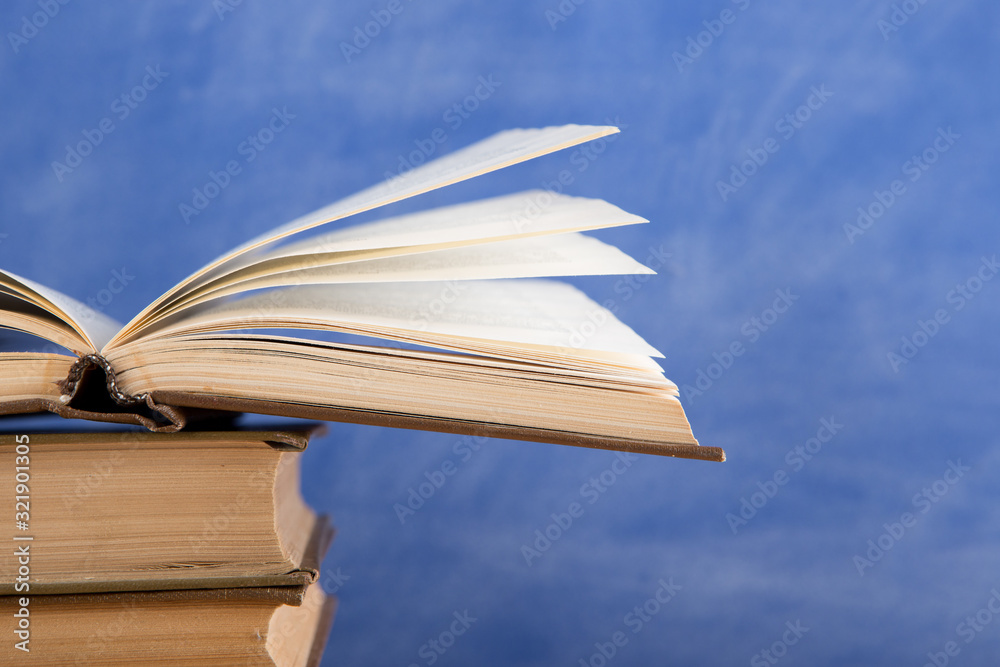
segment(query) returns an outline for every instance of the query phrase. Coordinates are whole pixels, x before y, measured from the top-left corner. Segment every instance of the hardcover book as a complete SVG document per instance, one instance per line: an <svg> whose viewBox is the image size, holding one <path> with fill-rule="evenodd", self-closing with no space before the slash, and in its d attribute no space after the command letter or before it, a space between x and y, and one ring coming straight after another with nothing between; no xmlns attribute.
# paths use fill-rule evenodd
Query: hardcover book
<svg viewBox="0 0 1000 667"><path fill-rule="evenodd" d="M18 654L13 664L64 667L76 665L97 665L131 667L138 665L186 666L225 665L272 667L316 667L320 662L336 608L335 598L325 595L319 582L289 587L256 587L53 595L32 597L30 603L33 639L28 639L25 650L5 648L6 652ZM17 596L1 596L0 611L9 626L21 605Z"/></svg>
<svg viewBox="0 0 1000 667"><path fill-rule="evenodd" d="M0 476L0 494L21 500L23 513L0 529L0 538L13 547L0 551L0 595L39 595L174 589L301 586L313 582L334 534L326 517L316 515L303 500L299 486L300 460L312 429L187 431L169 434L140 431L93 433L0 435L0 459L9 470L19 469L23 484L13 475Z"/></svg>
<svg viewBox="0 0 1000 667"><path fill-rule="evenodd" d="M617 132L616 127L569 126L507 131L428 163L270 231L213 260L163 294L126 324L118 323L73 298L25 277L0 270L0 326L55 343L66 353L32 351L21 336L0 347L0 415L47 411L70 417L141 424L153 430L176 431L203 411L238 411L484 435L721 461L724 451L697 443L678 398L677 388L654 359L662 355L608 310L554 276L653 273L649 268L583 232L647 221L603 201L537 190L399 216L312 235L307 231L478 175ZM347 341L316 340L294 330L348 337Z"/></svg>

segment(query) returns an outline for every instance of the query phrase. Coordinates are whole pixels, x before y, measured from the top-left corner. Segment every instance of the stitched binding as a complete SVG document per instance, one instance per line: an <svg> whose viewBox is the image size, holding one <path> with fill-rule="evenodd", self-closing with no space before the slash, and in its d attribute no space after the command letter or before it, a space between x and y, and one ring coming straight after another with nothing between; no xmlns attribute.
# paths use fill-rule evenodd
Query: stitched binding
<svg viewBox="0 0 1000 667"><path fill-rule="evenodd" d="M66 379L61 383L62 395L59 399L64 403L69 403L74 396L79 383L90 366L95 365L100 367L104 372L107 382L108 393L114 401L120 405L127 406L147 403L148 394L141 394L134 396L128 395L118 389L115 373L109 362L102 356L97 354L90 354L80 357L71 367Z"/></svg>

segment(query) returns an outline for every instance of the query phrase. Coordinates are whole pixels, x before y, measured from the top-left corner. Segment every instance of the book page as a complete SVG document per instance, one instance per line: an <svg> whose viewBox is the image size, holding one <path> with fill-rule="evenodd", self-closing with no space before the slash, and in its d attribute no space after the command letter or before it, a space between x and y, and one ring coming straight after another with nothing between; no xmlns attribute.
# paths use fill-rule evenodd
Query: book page
<svg viewBox="0 0 1000 667"><path fill-rule="evenodd" d="M588 236L572 233L507 241L424 252L413 249L413 254L297 269L251 277L209 290L204 288L189 296L170 312L178 312L213 299L258 289L299 285L332 284L374 282L443 281L597 275L653 274L656 273L614 247Z"/></svg>
<svg viewBox="0 0 1000 667"><path fill-rule="evenodd" d="M58 401L63 392L58 383L66 379L70 369L77 360L74 356L45 353L28 353L0 352L0 376L4 379L0 387L0 414L7 414L13 411L9 405L18 401L32 400Z"/></svg>
<svg viewBox="0 0 1000 667"><path fill-rule="evenodd" d="M316 267L427 252L510 239L595 229L648 222L601 200L567 196L536 190L474 202L440 208L350 227L275 249L263 255L252 253L244 256L236 263L227 264L226 272L214 271L201 284L144 318L128 336L124 336L117 342L125 342L141 334L142 328L171 314L207 299L263 286L331 282L326 280L306 280L302 270ZM557 273L543 271L532 275L519 272L505 276L495 272L469 278L504 277L536 277L561 275ZM596 271L568 270L563 275L628 273L632 270L600 270ZM280 279L257 282L265 276L293 272L304 280L290 280L287 275ZM449 275L437 279L451 279Z"/></svg>
<svg viewBox="0 0 1000 667"><path fill-rule="evenodd" d="M274 249L261 256L261 260L317 253L358 251L382 248L397 248L519 238L536 235L581 231L648 222L643 218L629 213L603 200L563 195L542 190L533 190L489 199L438 208L344 228Z"/></svg>
<svg viewBox="0 0 1000 667"><path fill-rule="evenodd" d="M147 340L114 350L110 360L118 371L119 386L131 394L151 393L170 405L210 406L288 416L466 433L472 428L476 434L636 451L668 453L723 460L722 450L698 447L676 395L676 386L661 377L610 372L580 372L529 362L513 362L478 356L222 333L161 340ZM658 448L672 443L691 445L686 453ZM590 436L604 436L597 442Z"/></svg>
<svg viewBox="0 0 1000 667"><path fill-rule="evenodd" d="M662 355L608 311L568 284L543 280L498 280L492 281L388 283L298 286L281 288L222 303L210 303L179 316L172 317L152 328L145 338L230 329L267 328L308 328L333 330L456 349L459 338L467 344L475 340L491 341L515 348L521 345L529 358L532 346L571 356L577 351L591 350L649 357ZM483 354L492 354L495 348L483 344L476 349Z"/></svg>
<svg viewBox="0 0 1000 667"><path fill-rule="evenodd" d="M165 303L195 286L212 271L252 250L257 249L299 232L429 191L527 160L618 132L614 127L568 125L559 127L508 130L434 160L389 181L385 181L314 212L301 217L256 238L214 260L167 292L133 319L112 342L131 333L134 326Z"/></svg>
<svg viewBox="0 0 1000 667"><path fill-rule="evenodd" d="M85 354L90 352L79 334L63 320L56 317L22 298L0 289L0 325L2 329L20 332L46 340L81 354ZM5 336L0 335L0 342L7 343L1 348L5 351L24 351L32 348L22 346L16 341L7 341ZM5 333L0 329L0 334Z"/></svg>
<svg viewBox="0 0 1000 667"><path fill-rule="evenodd" d="M372 209L498 169L618 132L618 128L594 126L567 125L559 127L508 130L439 158L388 181L381 183L291 222L256 238L233 251L229 256L234 256L244 251L348 215Z"/></svg>
<svg viewBox="0 0 1000 667"><path fill-rule="evenodd" d="M78 335L80 344L70 347L76 351L97 352L121 329L121 324L100 312L58 291L7 271L0 270L0 282L8 293L40 308L66 323ZM0 311L0 319L4 313Z"/></svg>

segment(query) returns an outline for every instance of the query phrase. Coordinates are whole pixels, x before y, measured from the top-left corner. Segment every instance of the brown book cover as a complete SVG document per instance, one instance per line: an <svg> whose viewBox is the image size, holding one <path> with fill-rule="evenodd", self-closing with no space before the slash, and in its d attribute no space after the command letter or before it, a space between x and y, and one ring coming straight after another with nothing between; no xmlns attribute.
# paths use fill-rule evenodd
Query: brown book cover
<svg viewBox="0 0 1000 667"><path fill-rule="evenodd" d="M295 521L290 537L298 544L290 558L291 567L280 569L280 563L263 568L253 563L199 562L200 553L190 553L187 543L179 543L169 556L160 553L143 566L133 566L131 571L109 569L100 554L114 554L120 545L109 538L113 528L115 507L105 507L102 517L91 517L92 508L82 505L67 509L67 496L61 503L39 489L56 488L54 482L37 480L60 474L37 464L28 466L29 511L25 529L11 523L9 541L27 551L30 564L29 591L33 595L178 589L301 586L317 580L320 564L335 534L326 515L316 516L298 496L298 459L318 426L310 425L295 429L236 429L224 431L186 431L169 435L141 431L11 435L0 435L0 457L13 465L18 454L17 443L24 442L30 460L40 448L49 447L49 457L65 456L93 444L100 456L81 453L80 460L94 464L63 475L63 489L70 473L82 478L94 471L101 477L103 469L119 466L122 474L103 476L98 492L115 497L117 485L135 483L144 485L136 492L146 493L146 482L128 479L136 471L125 463L129 455L145 468L156 464L143 461L158 450L165 457L184 458L201 451L214 450L214 468L226 468L228 452L238 449L256 452L253 461L264 461L262 467L244 466L240 480L263 474L261 487L255 492L268 504L277 493L275 485L283 462L290 462L285 492L294 496L290 501ZM103 567L88 571L86 566L75 576L47 572L43 562L61 548L93 539L84 563L94 560ZM73 510L80 517L67 516L82 531L72 543L70 535L60 534L57 539L36 539L38 522ZM0 595L23 592L17 585L17 556L12 548L0 556ZM247 492L246 487L214 490L223 509ZM122 516L123 521L136 521L136 507L126 502L129 508ZM131 532L125 536L135 546L144 547L144 540ZM151 508L160 517L170 510ZM121 442L110 448L106 442L120 438ZM138 471L143 475L158 474L158 470ZM150 524L146 530L158 531L158 524ZM185 567L163 566L176 561ZM192 461L195 473L201 465ZM257 523L250 514L245 521ZM273 503L286 502L275 497Z"/></svg>

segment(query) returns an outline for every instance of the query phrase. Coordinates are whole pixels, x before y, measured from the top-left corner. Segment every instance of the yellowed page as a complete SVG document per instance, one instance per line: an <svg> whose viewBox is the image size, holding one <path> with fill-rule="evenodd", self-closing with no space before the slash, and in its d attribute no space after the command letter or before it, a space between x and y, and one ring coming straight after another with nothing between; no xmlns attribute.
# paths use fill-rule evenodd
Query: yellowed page
<svg viewBox="0 0 1000 667"><path fill-rule="evenodd" d="M90 353L79 334L63 321L37 308L27 302L4 293L0 297L0 327L33 335L79 353Z"/></svg>
<svg viewBox="0 0 1000 667"><path fill-rule="evenodd" d="M78 352L95 352L102 348L121 328L121 324L84 304L58 291L7 271L0 270L0 282L8 293L36 306L65 322L79 338L78 344L70 348ZM6 316L0 310L0 319ZM66 341L57 341L64 345Z"/></svg>
<svg viewBox="0 0 1000 667"><path fill-rule="evenodd" d="M78 360L73 356L45 353L32 353L0 352L0 377L4 378L0 386L0 414L4 414L4 403L11 403L26 400L44 400L51 401L58 400L62 393L59 382L65 380L71 367Z"/></svg>
<svg viewBox="0 0 1000 667"><path fill-rule="evenodd" d="M301 217L258 237L214 260L181 282L137 315L110 343L125 337L151 313L177 296L196 286L214 270L246 253L300 232L337 220L527 160L618 132L615 127L567 125L559 127L508 130L432 161L390 181L383 182L314 212Z"/></svg>
<svg viewBox="0 0 1000 667"><path fill-rule="evenodd" d="M526 363L507 363L476 356L297 341L293 339L220 335L162 341L146 341L114 350L111 360L118 371L119 385L130 394L172 392L213 397L271 401L286 404L291 413L299 406L357 409L366 413L498 424L655 442L696 444L670 381L648 375L637 381L630 376L568 372L565 368Z"/></svg>

